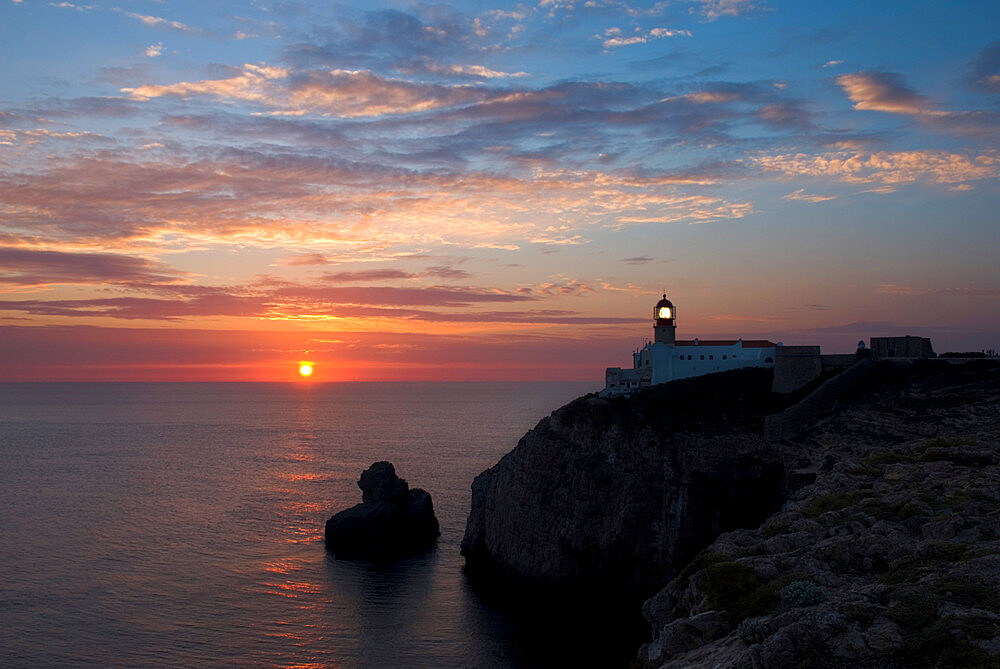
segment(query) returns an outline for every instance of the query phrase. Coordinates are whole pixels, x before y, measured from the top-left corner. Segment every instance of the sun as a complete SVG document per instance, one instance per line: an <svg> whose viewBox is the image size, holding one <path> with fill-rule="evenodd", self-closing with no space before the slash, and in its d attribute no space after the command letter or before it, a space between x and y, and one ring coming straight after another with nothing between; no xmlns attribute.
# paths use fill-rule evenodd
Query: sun
<svg viewBox="0 0 1000 669"><path fill-rule="evenodd" d="M299 374L304 378L309 377L313 372L313 365L310 363L299 363Z"/></svg>

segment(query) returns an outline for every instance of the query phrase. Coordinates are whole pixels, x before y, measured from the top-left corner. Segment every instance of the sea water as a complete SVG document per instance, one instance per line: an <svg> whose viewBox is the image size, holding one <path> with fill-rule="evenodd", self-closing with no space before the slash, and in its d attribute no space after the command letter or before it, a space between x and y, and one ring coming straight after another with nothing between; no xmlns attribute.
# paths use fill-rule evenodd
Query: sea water
<svg viewBox="0 0 1000 669"><path fill-rule="evenodd" d="M471 480L516 445L519 436L559 405L595 388L591 383L415 383L274 384L0 383L0 666L74 666L483 667L549 666L574 654L553 631L538 628L537 620L485 599L463 571L459 547L469 509ZM335 559L321 541L326 518L361 501L356 482L362 470L378 459L393 462L399 475L431 493L442 531L437 547L426 555L382 565ZM581 638L584 657L596 640Z"/></svg>

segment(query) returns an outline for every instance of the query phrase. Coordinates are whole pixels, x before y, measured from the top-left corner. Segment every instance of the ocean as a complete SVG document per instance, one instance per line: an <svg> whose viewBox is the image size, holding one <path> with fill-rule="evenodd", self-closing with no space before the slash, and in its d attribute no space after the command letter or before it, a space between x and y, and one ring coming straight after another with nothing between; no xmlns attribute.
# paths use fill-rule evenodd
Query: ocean
<svg viewBox="0 0 1000 669"><path fill-rule="evenodd" d="M541 667L574 656L560 637L521 607L483 595L465 574L459 550L475 475L496 463L536 421L572 398L596 389L595 383L231 383L0 383L0 665L5 667L80 666L473 667ZM436 548L428 554L384 565L336 559L324 549L323 528L330 514L361 502L356 480L376 460L391 460L401 478L431 493L442 533Z"/></svg>

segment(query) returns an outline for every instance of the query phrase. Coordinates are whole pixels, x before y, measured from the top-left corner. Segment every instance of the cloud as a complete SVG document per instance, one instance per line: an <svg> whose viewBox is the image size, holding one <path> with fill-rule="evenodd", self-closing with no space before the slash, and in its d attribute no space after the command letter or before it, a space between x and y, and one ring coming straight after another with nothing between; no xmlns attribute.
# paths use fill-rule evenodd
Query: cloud
<svg viewBox="0 0 1000 669"><path fill-rule="evenodd" d="M713 21L724 16L736 16L756 10L755 6L751 0L695 0L696 4L700 5L700 12L708 21Z"/></svg>
<svg viewBox="0 0 1000 669"><path fill-rule="evenodd" d="M894 185L924 181L940 184L949 184L979 180L1000 178L1000 156L993 152L965 154L925 150L921 151L880 152L830 152L813 155L800 153L763 156L750 159L750 163L763 170L779 172L791 176L827 176L851 183L878 183Z"/></svg>
<svg viewBox="0 0 1000 669"><path fill-rule="evenodd" d="M932 296L959 297L1000 297L1000 288L989 288L978 286L968 286L944 288L939 287L929 288L924 288L895 284L882 284L876 287L876 292L896 296L913 296L917 297Z"/></svg>
<svg viewBox="0 0 1000 669"><path fill-rule="evenodd" d="M654 261L654 258L647 256L635 256L622 259L622 262L633 265L639 265L647 263Z"/></svg>
<svg viewBox="0 0 1000 669"><path fill-rule="evenodd" d="M606 30L603 35L595 35L594 38L602 40L603 49L609 50L625 46L630 46L664 38L679 36L691 37L691 32L687 30L676 30L659 27L645 32L637 32L626 37L619 28L614 27Z"/></svg>
<svg viewBox="0 0 1000 669"><path fill-rule="evenodd" d="M426 268L422 274L424 276L428 276L437 277L445 279L456 280L466 279L472 276L470 272L447 265L437 265Z"/></svg>
<svg viewBox="0 0 1000 669"><path fill-rule="evenodd" d="M66 99L50 99L32 106L32 111L50 118L67 118L74 119L87 116L121 118L133 115L140 111L139 106L133 101L118 97L103 97L91 96Z"/></svg>
<svg viewBox="0 0 1000 669"><path fill-rule="evenodd" d="M346 68L368 68L380 71L393 69L408 62L452 60L452 56L464 56L491 50L486 39L489 32L483 28L483 23L446 5L425 5L417 5L411 13L392 9L361 12L342 12L333 23L316 26L307 40L291 45L285 52L284 60L296 66Z"/></svg>
<svg viewBox="0 0 1000 669"><path fill-rule="evenodd" d="M162 43L157 43L146 48L145 53L146 56L152 58L162 55L162 50L163 46Z"/></svg>
<svg viewBox="0 0 1000 669"><path fill-rule="evenodd" d="M601 282L601 288L606 291L621 292L639 295L653 295L660 294L655 290L649 290L642 286L631 283L628 283L624 286L617 286L608 282Z"/></svg>
<svg viewBox="0 0 1000 669"><path fill-rule="evenodd" d="M804 108L800 101L780 101L762 106L757 113L757 118L765 124L778 128L810 129L815 127L812 120L813 114Z"/></svg>
<svg viewBox="0 0 1000 669"><path fill-rule="evenodd" d="M483 79L522 78L530 75L526 72L521 71L515 72L508 72L496 70L480 65L468 65L439 63L426 58L420 58L403 61L394 68L402 74L417 74L422 73L440 75L446 77L453 77L471 79Z"/></svg>
<svg viewBox="0 0 1000 669"><path fill-rule="evenodd" d="M330 264L330 260L324 255L319 253L305 253L281 260L281 264L292 266L310 266Z"/></svg>
<svg viewBox="0 0 1000 669"><path fill-rule="evenodd" d="M205 80L162 85L143 85L120 89L133 100L146 101L154 98L208 96L228 101L252 102L274 110L270 113L291 115L316 114L349 118L422 112L448 106L475 103L497 96L482 88L415 83L381 77L369 71L335 70L327 72L313 71L292 74L287 68L247 64L235 76L223 79Z"/></svg>
<svg viewBox="0 0 1000 669"><path fill-rule="evenodd" d="M181 273L149 260L132 256L103 253L70 253L23 248L0 247L0 285L37 286L56 284L100 284L113 283L120 284L176 281Z"/></svg>
<svg viewBox="0 0 1000 669"><path fill-rule="evenodd" d="M385 269L377 270L346 271L326 273L321 276L322 281L333 283L341 283L409 279L417 278L415 274L399 270Z"/></svg>
<svg viewBox="0 0 1000 669"><path fill-rule="evenodd" d="M874 72L839 75L837 81L854 104L854 109L908 115L933 128L965 135L982 136L992 136L1000 127L1000 114L990 111L946 111L937 109L927 98L919 95L904 85L901 76L894 73Z"/></svg>
<svg viewBox="0 0 1000 669"><path fill-rule="evenodd" d="M163 280L175 280L176 276L154 274L148 270L157 266L127 258L111 258L97 254L54 254L47 252L18 253L9 250L0 255L0 261L8 261L23 271L5 274L0 281L13 284L63 282L114 284L122 291L141 294L81 299L40 299L0 301L0 310L25 312L36 315L116 318L130 320L161 320L172 321L203 317L249 317L269 320L351 318L404 318L433 321L463 321L476 319L463 313L443 313L412 309L418 307L466 309L480 305L533 302L547 296L587 292L589 288L572 280L563 284L546 284L532 292L456 286L330 286L306 285L280 280L264 280L249 286L207 286L179 283L162 283ZM392 269L326 274L320 280L329 283L414 279L418 276ZM526 321L533 317L523 313L514 313L500 319ZM559 312L560 318L572 312Z"/></svg>
<svg viewBox="0 0 1000 669"><path fill-rule="evenodd" d="M825 196L821 195L805 194L803 189L799 189L782 197L783 200L798 201L803 201L812 203L816 203L836 199L836 196Z"/></svg>
<svg viewBox="0 0 1000 669"><path fill-rule="evenodd" d="M1000 93L1000 41L991 44L980 53L973 65L969 79L970 83L975 89L991 93Z"/></svg>
<svg viewBox="0 0 1000 669"><path fill-rule="evenodd" d="M538 296L573 295L578 296L596 292L589 284L581 280L561 277L556 280L535 285L520 286L518 290L518 294L528 296Z"/></svg>
<svg viewBox="0 0 1000 669"><path fill-rule="evenodd" d="M88 132L55 131L44 128L22 130L0 130L0 145L13 145L18 144L26 146L37 144L44 141L67 140L102 143L109 140L99 135Z"/></svg>
<svg viewBox="0 0 1000 669"><path fill-rule="evenodd" d="M58 2L60 3L50 2L49 5L57 8L72 9L78 11L89 11L95 9L95 5L78 5L68 2ZM21 0L15 0L16 5Z"/></svg>
<svg viewBox="0 0 1000 669"><path fill-rule="evenodd" d="M161 17L140 14L132 12L125 12L128 17L138 20L146 26L171 30L188 34L203 34L204 31L192 27L180 22L166 19Z"/></svg>
<svg viewBox="0 0 1000 669"><path fill-rule="evenodd" d="M520 174L438 170L420 171L318 157L227 150L215 160L155 154L144 161L124 159L112 151L59 162L47 170L0 173L0 202L4 202L8 233L28 244L59 250L132 250L155 253L225 244L249 245L260 248L306 248L325 257L334 249L349 250L358 258L412 250L413 246L445 243L484 248L516 248L522 243L540 239L571 241L581 228L599 225L612 228L629 223L700 221L740 217L751 211L750 203L732 202L710 194L686 194L684 190L714 183L707 174L671 174L534 169ZM570 227L552 233L545 222L562 219ZM321 259L309 255L304 262L318 263Z"/></svg>
<svg viewBox="0 0 1000 669"><path fill-rule="evenodd" d="M932 109L927 99L917 94L903 84L901 76L895 73L879 72L859 72L861 73L839 75L836 80L854 104L853 109L915 115L939 113Z"/></svg>
<svg viewBox="0 0 1000 669"><path fill-rule="evenodd" d="M827 68L834 67L843 64L844 60L829 60L820 67Z"/></svg>

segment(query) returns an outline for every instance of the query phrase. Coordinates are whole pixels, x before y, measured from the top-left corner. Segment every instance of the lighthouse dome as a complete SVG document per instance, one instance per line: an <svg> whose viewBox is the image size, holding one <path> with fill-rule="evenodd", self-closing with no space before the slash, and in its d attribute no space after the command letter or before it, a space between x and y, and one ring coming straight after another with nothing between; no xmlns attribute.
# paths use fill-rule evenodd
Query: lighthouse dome
<svg viewBox="0 0 1000 669"><path fill-rule="evenodd" d="M661 320L672 319L674 318L675 310L674 306L670 300L669 301L664 293L661 300L657 302L654 308L654 319Z"/></svg>

